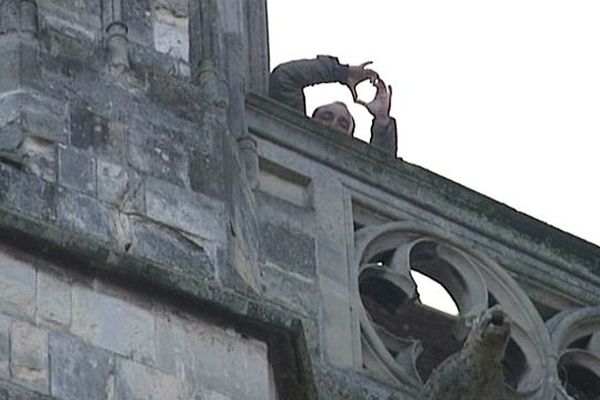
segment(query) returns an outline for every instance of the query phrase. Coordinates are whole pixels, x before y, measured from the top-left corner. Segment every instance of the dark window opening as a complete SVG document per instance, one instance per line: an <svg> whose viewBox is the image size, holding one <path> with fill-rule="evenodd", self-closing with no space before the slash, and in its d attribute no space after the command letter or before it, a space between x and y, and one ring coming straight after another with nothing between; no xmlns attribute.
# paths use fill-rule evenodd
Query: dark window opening
<svg viewBox="0 0 600 400"><path fill-rule="evenodd" d="M541 317L542 317L543 321L547 321L555 315L560 311L554 308L542 303L534 301L532 301L534 305Z"/></svg>
<svg viewBox="0 0 600 400"><path fill-rule="evenodd" d="M516 342L512 339L510 339L505 353L505 357L503 361L505 382L511 387L515 389L517 388L520 381L527 370L527 363L525 355Z"/></svg>
<svg viewBox="0 0 600 400"><path fill-rule="evenodd" d="M588 347L592 337L592 335L588 335L580 338L576 340L568 345L568 348L573 349L588 349Z"/></svg>
<svg viewBox="0 0 600 400"><path fill-rule="evenodd" d="M600 399L600 378L593 372L583 367L575 365L559 366L559 377L568 394L577 400L596 400Z"/></svg>
<svg viewBox="0 0 600 400"><path fill-rule="evenodd" d="M497 300L493 294L489 292L488 293L488 308L490 308L498 304L499 304Z"/></svg>
<svg viewBox="0 0 600 400"><path fill-rule="evenodd" d="M363 305L375 324L396 336L406 339L419 339L423 347L423 353L417 358L417 370L424 381L431 375L434 368L451 355L461 348L461 342L453 336L454 327L459 319L452 316L423 305L409 301L408 296L397 287L381 279L374 277L363 276L359 284L361 297ZM391 355L395 356L394 348L388 347Z"/></svg>
<svg viewBox="0 0 600 400"><path fill-rule="evenodd" d="M368 272L363 274L362 274L359 280L359 292L365 306L366 308L368 303L371 307L383 310L387 313L392 314L403 304L408 300L408 296L399 288L395 285L383 279L381 279L376 276L371 276Z"/></svg>
<svg viewBox="0 0 600 400"><path fill-rule="evenodd" d="M390 250L383 252L379 253L372 257L367 261L370 263L379 263L383 265L389 265L393 256L395 252L395 250Z"/></svg>

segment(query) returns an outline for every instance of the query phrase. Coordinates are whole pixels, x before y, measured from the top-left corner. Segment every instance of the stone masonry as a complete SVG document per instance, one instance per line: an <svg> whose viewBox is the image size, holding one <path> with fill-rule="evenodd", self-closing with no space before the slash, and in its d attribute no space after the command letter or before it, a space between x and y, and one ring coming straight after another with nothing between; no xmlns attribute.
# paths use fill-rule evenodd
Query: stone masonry
<svg viewBox="0 0 600 400"><path fill-rule="evenodd" d="M354 138L342 136L265 97L269 72L266 0L0 0L0 399L21 400L367 400L418 399L431 371L442 363L439 355L453 352L443 334L451 324L467 321L491 305L500 304L512 323L506 354L506 385L530 399L593 398L600 383L600 249L431 172L388 155ZM410 273L416 270L440 282L456 301L461 317L444 316L420 305Z"/></svg>

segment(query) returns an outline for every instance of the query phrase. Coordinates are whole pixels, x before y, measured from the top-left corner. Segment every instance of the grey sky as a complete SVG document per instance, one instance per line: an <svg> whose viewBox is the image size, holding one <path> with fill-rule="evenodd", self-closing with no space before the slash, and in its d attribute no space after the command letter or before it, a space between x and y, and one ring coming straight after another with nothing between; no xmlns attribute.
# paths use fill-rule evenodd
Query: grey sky
<svg viewBox="0 0 600 400"><path fill-rule="evenodd" d="M500 2L454 0L407 1L371 0L269 0L270 33L272 67L288 59L313 57L318 54L337 55L342 62L354 64L373 59L373 66L394 89L392 112L399 122L399 156L489 196L519 210L592 242L600 244L600 187L597 176L600 166L598 139L600 135L600 15L600 1L507 0ZM318 105L335 100L352 101L342 85L330 84L307 90L309 112ZM364 139L368 136L370 117L359 105L351 109L357 120L357 135ZM361 95L366 99L373 92L365 89Z"/></svg>

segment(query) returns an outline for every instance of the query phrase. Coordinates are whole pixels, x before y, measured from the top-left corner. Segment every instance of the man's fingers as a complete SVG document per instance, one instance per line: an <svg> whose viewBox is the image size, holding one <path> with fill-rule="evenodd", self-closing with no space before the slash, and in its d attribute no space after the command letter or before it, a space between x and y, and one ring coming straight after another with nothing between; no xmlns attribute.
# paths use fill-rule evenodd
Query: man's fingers
<svg viewBox="0 0 600 400"><path fill-rule="evenodd" d="M367 76L371 81L372 84L375 80L379 79L379 76L377 72L373 70L367 69L366 68L365 72Z"/></svg>
<svg viewBox="0 0 600 400"><path fill-rule="evenodd" d="M375 84L374 84L377 90L376 96L377 95L379 95L385 92L386 92L386 88L384 80L378 79Z"/></svg>
<svg viewBox="0 0 600 400"><path fill-rule="evenodd" d="M358 99L356 99L355 102L356 103L366 107L368 103L365 102L365 101Z"/></svg>
<svg viewBox="0 0 600 400"><path fill-rule="evenodd" d="M372 61L369 61L365 62L361 64L360 65L361 68L365 68L368 64L369 65L373 63Z"/></svg>

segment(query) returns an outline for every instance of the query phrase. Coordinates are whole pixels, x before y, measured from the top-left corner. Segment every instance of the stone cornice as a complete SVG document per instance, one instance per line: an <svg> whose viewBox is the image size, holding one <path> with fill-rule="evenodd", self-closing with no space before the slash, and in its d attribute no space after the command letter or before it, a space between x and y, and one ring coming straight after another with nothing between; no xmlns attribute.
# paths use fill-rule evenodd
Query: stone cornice
<svg viewBox="0 0 600 400"><path fill-rule="evenodd" d="M455 222L543 261L586 279L589 273L596 275L600 272L600 247L554 227L419 166L392 157L368 144L325 128L294 110L268 98L251 93L247 98L249 129L256 136L282 146L397 197L410 201L418 206Z"/></svg>

